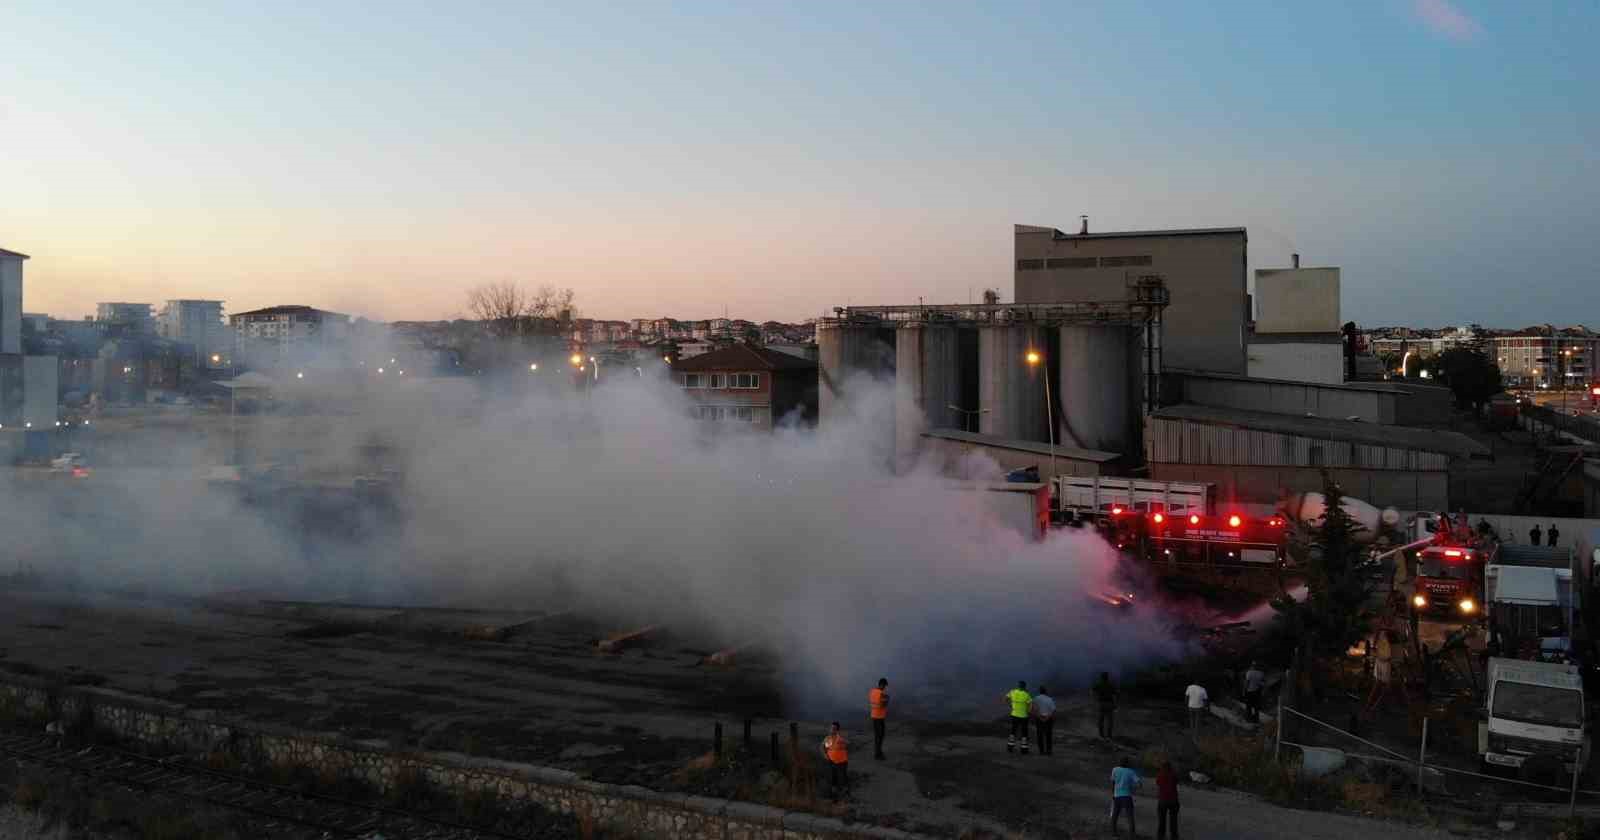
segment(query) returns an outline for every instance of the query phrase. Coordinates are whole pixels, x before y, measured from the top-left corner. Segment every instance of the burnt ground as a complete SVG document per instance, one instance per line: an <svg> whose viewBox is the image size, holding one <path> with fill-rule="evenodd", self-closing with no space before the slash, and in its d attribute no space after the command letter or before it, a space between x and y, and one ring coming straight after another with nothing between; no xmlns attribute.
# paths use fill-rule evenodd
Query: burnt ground
<svg viewBox="0 0 1600 840"><path fill-rule="evenodd" d="M842 803L819 802L815 748L825 731L820 721L799 721L802 773L789 749L775 766L766 747L773 731L787 744L788 725L779 690L781 662L747 655L728 668L703 664L727 640L666 633L616 654L597 653L595 641L626 629L560 614L537 620L505 639L484 630L541 618L537 613L402 612L395 610L303 608L257 602L183 603L0 590L0 669L47 675L216 710L234 718L286 724L409 748L453 751L571 769L595 780L750 799L949 836L975 831L1050 836L1097 834L1105 814L1107 773L1120 754L1146 763L1157 753L1184 757L1180 672L1157 674L1127 690L1114 743L1096 738L1091 702L1084 691L1061 695L1056 756L1006 754L998 698L995 718L945 722L891 721L888 762L872 762L866 720L846 721L854 746L852 795ZM1185 792L1186 837L1319 838L1430 836L1416 827L1282 808L1222 790L1191 788ZM725 754L719 762L710 757L712 727L725 725ZM752 717L753 751L742 750L742 718ZM1141 815L1148 836L1154 807L1146 802Z"/></svg>

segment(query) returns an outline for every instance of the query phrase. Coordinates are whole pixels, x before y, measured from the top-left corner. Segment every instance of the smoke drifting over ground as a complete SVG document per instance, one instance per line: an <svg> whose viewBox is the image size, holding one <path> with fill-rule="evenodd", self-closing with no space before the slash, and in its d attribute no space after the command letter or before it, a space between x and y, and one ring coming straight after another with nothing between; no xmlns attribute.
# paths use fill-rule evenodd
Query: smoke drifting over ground
<svg viewBox="0 0 1600 840"><path fill-rule="evenodd" d="M0 514L7 537L43 571L63 573L86 585L147 588L190 595L260 588L281 596L588 610L634 626L660 621L730 644L758 642L780 653L792 713L810 716L859 707L867 687L880 676L889 676L909 712L931 716L996 712L1000 693L1017 679L1071 686L1098 672L1145 664L1182 653L1158 614L1143 608L1119 611L1097 606L1087 597L1110 586L1114 552L1092 532L1060 531L1037 543L993 517L984 493L954 489L932 462L899 477L888 474L881 436L869 423L835 423L820 432L786 429L773 434L714 435L688 416L679 391L645 371L644 378L620 375L584 396L557 388L489 398L470 380L422 380L342 398L339 411L312 416L241 419L268 460L293 460L300 475L355 469L357 449L380 441L397 454L402 477L391 508L326 500L293 508L249 502L204 480L206 452L174 443L159 454L166 468L103 468L87 481L49 489L0 485L11 500ZM883 388L860 396L869 406L890 399Z"/></svg>

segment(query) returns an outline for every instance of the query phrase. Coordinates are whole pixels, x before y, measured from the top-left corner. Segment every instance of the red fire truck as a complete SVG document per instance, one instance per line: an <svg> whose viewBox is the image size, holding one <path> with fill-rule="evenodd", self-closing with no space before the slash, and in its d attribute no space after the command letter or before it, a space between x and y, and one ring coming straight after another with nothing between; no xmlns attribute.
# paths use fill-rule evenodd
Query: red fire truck
<svg viewBox="0 0 1600 840"><path fill-rule="evenodd" d="M1108 536L1117 547L1125 552L1172 571L1200 568L1280 569L1286 561L1287 528L1282 516L1253 517L1238 513L1205 514L1193 511L1153 511L1142 514L1113 508Z"/></svg>
<svg viewBox="0 0 1600 840"><path fill-rule="evenodd" d="M1483 604L1484 569L1494 561L1500 545L1490 533L1476 533L1466 522L1465 514L1454 517L1459 523L1443 516L1438 520L1433 542L1423 547L1417 554L1415 589L1411 604L1416 611L1449 616L1453 620L1465 622L1475 620L1481 615Z"/></svg>

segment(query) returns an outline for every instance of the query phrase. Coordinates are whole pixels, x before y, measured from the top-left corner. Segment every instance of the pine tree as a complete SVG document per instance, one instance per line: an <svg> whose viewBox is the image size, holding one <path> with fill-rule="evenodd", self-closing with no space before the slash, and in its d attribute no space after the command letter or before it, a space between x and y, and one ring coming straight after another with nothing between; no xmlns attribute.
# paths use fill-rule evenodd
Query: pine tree
<svg viewBox="0 0 1600 840"><path fill-rule="evenodd" d="M1297 532L1290 541L1289 553L1304 571L1308 593L1303 603L1284 595L1273 604L1289 623L1303 655L1313 656L1341 652L1366 634L1370 617L1367 609L1370 562L1358 538L1364 527L1355 521L1344 508L1342 490L1326 471L1323 477L1325 504L1325 514L1319 521Z"/></svg>

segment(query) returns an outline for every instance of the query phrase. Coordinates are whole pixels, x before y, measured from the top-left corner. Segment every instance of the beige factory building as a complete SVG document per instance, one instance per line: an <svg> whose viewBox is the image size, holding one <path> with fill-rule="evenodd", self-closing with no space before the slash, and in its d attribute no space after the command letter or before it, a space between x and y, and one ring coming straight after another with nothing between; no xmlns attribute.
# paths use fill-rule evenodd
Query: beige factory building
<svg viewBox="0 0 1600 840"><path fill-rule="evenodd" d="M1052 227L1014 225L1015 259L1015 300L1019 303L1046 303L1066 301L1127 300L1127 285L1144 274L1161 275L1172 299L1164 314L1163 358L1166 367L1242 375L1247 374L1246 333L1249 310L1247 283L1247 234L1243 227L1089 233L1086 221L1078 234L1067 234Z"/></svg>

